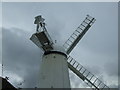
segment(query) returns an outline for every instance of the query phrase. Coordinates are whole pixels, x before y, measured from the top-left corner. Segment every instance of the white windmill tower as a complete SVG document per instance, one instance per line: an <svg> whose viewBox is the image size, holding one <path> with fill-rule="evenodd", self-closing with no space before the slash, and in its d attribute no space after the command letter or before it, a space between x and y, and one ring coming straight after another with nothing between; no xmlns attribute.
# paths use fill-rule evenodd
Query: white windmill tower
<svg viewBox="0 0 120 90"><path fill-rule="evenodd" d="M42 57L42 62L40 66L41 66L40 70L40 74L39 78L40 82L39 88L70 88L70 82L69 77L68 68L71 70L80 78L89 86L92 88L96 89L95 90L109 89L109 87L107 86L101 81L91 73L75 60L70 56L69 55L70 53L76 45L81 39L88 30L93 24L95 22L95 18L92 17L88 15L87 16L85 19L73 33L70 37L64 44L63 46L58 46L54 44L46 29L44 21L46 19L43 19L41 15L36 17L35 18L35 22L33 23L37 24L37 27L36 31L38 31L34 34L32 36L30 39L31 40L40 48L44 51L44 53Z"/></svg>

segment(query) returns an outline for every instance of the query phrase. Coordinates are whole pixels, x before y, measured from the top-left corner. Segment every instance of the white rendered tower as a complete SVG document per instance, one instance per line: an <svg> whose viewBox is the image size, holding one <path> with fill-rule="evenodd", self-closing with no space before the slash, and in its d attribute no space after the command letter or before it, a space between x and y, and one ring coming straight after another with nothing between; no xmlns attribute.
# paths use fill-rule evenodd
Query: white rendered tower
<svg viewBox="0 0 120 90"><path fill-rule="evenodd" d="M69 72L68 71L67 56L65 53L64 49L63 48L63 47L58 46L51 51L45 52L42 58L42 61L40 69L40 88L70 88Z"/></svg>

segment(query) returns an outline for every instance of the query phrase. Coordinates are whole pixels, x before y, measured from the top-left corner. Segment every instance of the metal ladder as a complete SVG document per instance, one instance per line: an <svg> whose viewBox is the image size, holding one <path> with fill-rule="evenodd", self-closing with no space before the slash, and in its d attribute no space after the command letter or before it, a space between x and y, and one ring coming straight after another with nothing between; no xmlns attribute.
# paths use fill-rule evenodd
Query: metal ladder
<svg viewBox="0 0 120 90"><path fill-rule="evenodd" d="M68 56L68 61L67 59L68 66L74 73L86 83L89 87L93 88L93 90L109 90L111 89L107 86L100 80L90 72L86 69L80 64L76 61L70 56Z"/></svg>
<svg viewBox="0 0 120 90"><path fill-rule="evenodd" d="M84 35L93 24L95 22L95 18L90 17L92 16L87 15L87 17L85 19L73 33L69 38L64 44L65 45L63 45L67 53L68 54L69 54L79 41Z"/></svg>

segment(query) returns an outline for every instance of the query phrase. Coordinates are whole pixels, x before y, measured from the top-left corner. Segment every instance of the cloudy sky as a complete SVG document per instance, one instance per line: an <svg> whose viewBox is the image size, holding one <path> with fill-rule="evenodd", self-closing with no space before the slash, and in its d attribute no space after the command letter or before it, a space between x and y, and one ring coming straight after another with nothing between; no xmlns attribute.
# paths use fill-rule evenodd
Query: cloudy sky
<svg viewBox="0 0 120 90"><path fill-rule="evenodd" d="M32 43L29 39L34 32L35 32L34 17L38 15L42 15L45 19L47 26L48 31L54 41L56 40L62 45L79 25L84 19L86 16L88 14L96 18L96 22L95 23L85 35L82 39L74 49L70 55L91 72L94 74L110 87L114 87L113 88L118 86L118 7L118 3L117 2L107 3L109 2L99 3L88 2L84 3L83 2L75 3L55 3L49 2L51 3L45 2L47 3L37 2L36 3L30 2L22 2L24 3L17 2L19 3L7 2L8 3L3 2L2 5L2 23L2 28L2 52L3 68L4 72L3 73L3 77L8 76L11 83L17 87L19 87L19 82L20 83L22 82L24 83L20 87L33 87L37 86L37 84L38 80L37 80L39 68L39 64L41 60L41 57L43 53L39 48ZM75 87L78 88L83 87L87 87L75 74L70 71L70 73L71 87ZM1 3L0 6L1 8ZM0 35L1 37L1 32Z"/></svg>

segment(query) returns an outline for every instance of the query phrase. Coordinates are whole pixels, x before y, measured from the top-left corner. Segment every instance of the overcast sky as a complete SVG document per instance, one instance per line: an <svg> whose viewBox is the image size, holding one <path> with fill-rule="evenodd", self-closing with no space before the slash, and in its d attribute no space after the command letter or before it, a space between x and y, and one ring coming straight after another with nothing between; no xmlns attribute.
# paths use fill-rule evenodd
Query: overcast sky
<svg viewBox="0 0 120 90"><path fill-rule="evenodd" d="M33 87L37 86L37 84L38 80L37 80L39 68L39 64L41 60L41 57L43 53L37 46L32 43L29 39L34 32L35 32L34 17L38 15L42 15L45 19L47 26L48 31L53 41L56 40L62 45L85 18L87 14L88 14L96 18L96 22L95 23L85 35L79 43L74 49L70 55L74 58L81 64L91 72L94 74L104 82L110 87L117 87L118 85L118 9L117 2L107 3L81 3L40 3L42 2L36 3L32 3L34 2L28 3L19 3L5 3L5 1L2 5L2 34L3 38L2 49L2 58L4 66L4 71L3 75L9 77L9 81L12 83L17 87L18 87L20 82L24 82L24 84L20 87ZM87 87L77 76L70 71L71 88L72 87Z"/></svg>

